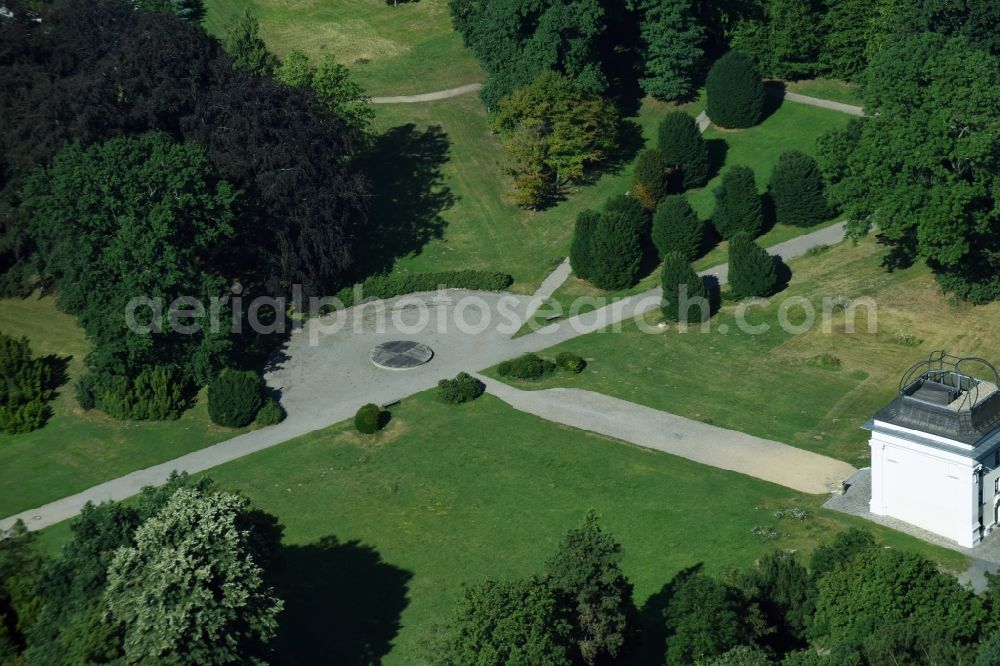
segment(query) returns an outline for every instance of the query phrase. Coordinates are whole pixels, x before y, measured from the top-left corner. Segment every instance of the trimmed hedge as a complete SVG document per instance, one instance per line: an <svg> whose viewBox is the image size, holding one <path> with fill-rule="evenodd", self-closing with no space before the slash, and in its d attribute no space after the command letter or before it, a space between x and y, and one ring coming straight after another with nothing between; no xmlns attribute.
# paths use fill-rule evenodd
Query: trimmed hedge
<svg viewBox="0 0 1000 666"><path fill-rule="evenodd" d="M383 410L377 405L370 403L362 406L356 413L354 419L354 424L357 431L366 434L373 434L383 427Z"/></svg>
<svg viewBox="0 0 1000 666"><path fill-rule="evenodd" d="M447 288L489 291L500 291L510 286L514 282L511 275L499 272L469 270L421 273L396 273L371 276L360 283L362 300L377 299L385 299L412 293L435 291L440 287ZM346 308L355 305L355 287L347 287L338 292L336 297Z"/></svg>
<svg viewBox="0 0 1000 666"><path fill-rule="evenodd" d="M757 189L754 172L748 167L737 164L724 173L721 185L714 191L715 207L712 216L712 222L719 234L727 240L739 233L745 233L754 239L761 233L764 221L762 199Z"/></svg>
<svg viewBox="0 0 1000 666"><path fill-rule="evenodd" d="M774 203L776 221L783 224L802 227L808 227L822 222L832 214L825 195L823 178L816 162L812 157L796 150L781 153L772 172L768 191Z"/></svg>
<svg viewBox="0 0 1000 666"><path fill-rule="evenodd" d="M651 236L661 259L671 252L678 252L689 261L696 259L701 249L702 239L702 223L684 195L671 195L663 200L654 213Z"/></svg>
<svg viewBox="0 0 1000 666"><path fill-rule="evenodd" d="M271 398L267 398L257 413L255 419L255 424L262 427L275 425L283 421L287 415L278 402Z"/></svg>
<svg viewBox="0 0 1000 666"><path fill-rule="evenodd" d="M658 148L666 164L671 167L680 169L682 186L686 189L704 186L708 182L711 168L708 145L698 128L695 118L681 111L676 111L666 114L658 127Z"/></svg>
<svg viewBox="0 0 1000 666"><path fill-rule="evenodd" d="M666 196L668 189L668 166L659 150L655 149L646 149L639 154L635 164L631 186L631 193L648 211L654 210L661 200Z"/></svg>
<svg viewBox="0 0 1000 666"><path fill-rule="evenodd" d="M574 229L574 234L570 250L570 263L573 271L577 277L588 281L592 274L594 262L593 253L593 239L595 231L600 223L601 215L596 211L587 209L580 212L577 216Z"/></svg>
<svg viewBox="0 0 1000 666"><path fill-rule="evenodd" d="M773 294L778 282L778 277L773 258L762 248L756 244L750 236L744 233L738 233L731 239L729 249L729 272L728 276L731 292L738 298L766 297Z"/></svg>
<svg viewBox="0 0 1000 666"><path fill-rule="evenodd" d="M643 253L641 244L643 235L647 232L647 215L640 202L634 197L621 195L608 198L592 237L592 262L589 279L592 284L604 290L615 290L627 288L634 284L641 265Z"/></svg>
<svg viewBox="0 0 1000 666"><path fill-rule="evenodd" d="M443 401L449 404L460 404L474 400L485 392L485 384L476 378L462 371L453 379L441 379L438 384L439 394Z"/></svg>
<svg viewBox="0 0 1000 666"><path fill-rule="evenodd" d="M706 113L712 122L724 128L747 128L757 124L762 120L765 97L765 91L761 75L749 57L739 51L730 51L717 60L709 72L706 81L707 103Z"/></svg>
<svg viewBox="0 0 1000 666"><path fill-rule="evenodd" d="M41 427L45 422L48 412L46 404L54 395L52 369L43 358L34 357L27 338L16 338L0 333L0 431L9 434L25 433Z"/></svg>
<svg viewBox="0 0 1000 666"><path fill-rule="evenodd" d="M255 371L241 371L233 369L223 369L208 387L208 411L212 422L225 427L242 427L252 423L263 405L262 389L263 381Z"/></svg>
<svg viewBox="0 0 1000 666"><path fill-rule="evenodd" d="M500 376L517 379L537 379L553 371L556 367L555 363L544 359L533 353L529 353L520 357L500 363L497 370Z"/></svg>
<svg viewBox="0 0 1000 666"><path fill-rule="evenodd" d="M578 374L584 370L586 366L586 362L582 357L570 352L562 352L557 355L555 362L557 366L566 371Z"/></svg>
<svg viewBox="0 0 1000 666"><path fill-rule="evenodd" d="M660 310L667 321L689 323L691 312L697 312L701 315L693 321L701 322L712 314L708 311L708 294L703 280L692 268L686 257L677 252L665 254L661 278L663 297ZM698 307L698 299L702 299L702 307ZM681 302L682 295L686 302Z"/></svg>

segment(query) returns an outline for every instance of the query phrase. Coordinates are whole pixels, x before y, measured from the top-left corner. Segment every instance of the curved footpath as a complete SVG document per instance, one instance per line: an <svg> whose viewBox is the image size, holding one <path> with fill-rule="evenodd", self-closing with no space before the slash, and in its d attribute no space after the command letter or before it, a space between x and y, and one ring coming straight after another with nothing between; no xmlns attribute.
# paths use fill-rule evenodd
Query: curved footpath
<svg viewBox="0 0 1000 666"><path fill-rule="evenodd" d="M76 494L0 520L0 528L8 528L20 517L30 529L40 529L75 516L86 503L126 499L145 486L163 484L174 469L195 474L348 419L364 403L388 404L433 387L441 379L455 376L458 372L483 369L523 353L539 351L578 336L615 327L621 323L660 306L660 288L627 297L596 310L562 320L515 339L510 338L542 299L552 293L568 272L566 263L556 269L557 277L546 281L532 297L456 290L401 297L388 301L365 304L309 322L291 335L282 360L264 375L269 386L280 392L289 417L279 425L256 430L154 466L100 484ZM367 352L378 343L392 339L415 340L429 345L436 352L433 362L406 372L381 372L370 363ZM843 222L768 248L769 252L787 261L803 255L813 246L834 244L843 240ZM480 331L463 331L451 323L463 307L464 295L480 300L488 315L498 319L505 313L512 313L511 331L501 331L495 325ZM701 272L725 283L728 271L726 264ZM448 325L415 326L426 311ZM715 434L742 438L747 436L719 429ZM339 331L325 333L337 320L343 323ZM811 480L818 488L826 483L826 476ZM633 436L623 430L614 436L624 439ZM801 481L785 480L798 490Z"/></svg>

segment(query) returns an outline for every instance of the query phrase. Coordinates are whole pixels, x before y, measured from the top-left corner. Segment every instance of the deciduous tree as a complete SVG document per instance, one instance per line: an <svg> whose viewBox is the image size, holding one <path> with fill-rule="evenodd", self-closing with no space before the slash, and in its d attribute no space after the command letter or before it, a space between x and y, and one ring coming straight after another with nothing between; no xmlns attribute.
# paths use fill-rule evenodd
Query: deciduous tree
<svg viewBox="0 0 1000 666"><path fill-rule="evenodd" d="M856 239L875 227L881 239L891 247L890 266L905 265L922 258L933 269L943 289L964 300L982 303L1000 298L1000 217L997 193L1000 189L1000 135L994 130L1000 117L1000 59L974 47L966 38L950 38L928 33L909 38L884 50L874 60L864 76L863 90L868 116L826 137L819 145L823 171L831 183L829 197L848 216L848 234Z"/></svg>
<svg viewBox="0 0 1000 666"><path fill-rule="evenodd" d="M639 200L646 209L652 211L668 192L668 166L658 149L648 149L640 152L635 164L630 192Z"/></svg>
<svg viewBox="0 0 1000 666"><path fill-rule="evenodd" d="M676 100L690 96L694 88L694 78L699 64L704 55L702 44L705 36L703 27L699 24L691 0L639 0L637 8L639 15L639 29L642 49L643 71L640 83L644 92L660 100Z"/></svg>

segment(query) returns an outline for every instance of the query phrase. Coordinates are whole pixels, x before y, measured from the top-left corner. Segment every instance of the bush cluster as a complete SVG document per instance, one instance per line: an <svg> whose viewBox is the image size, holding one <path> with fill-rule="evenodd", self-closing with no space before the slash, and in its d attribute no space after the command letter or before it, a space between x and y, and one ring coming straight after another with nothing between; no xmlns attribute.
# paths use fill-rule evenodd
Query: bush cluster
<svg viewBox="0 0 1000 666"><path fill-rule="evenodd" d="M571 352L561 352L556 357L555 362L557 366L566 371L578 374L584 370L586 366L586 361L581 357Z"/></svg>
<svg viewBox="0 0 1000 666"><path fill-rule="evenodd" d="M385 299L406 294L433 291L440 287L488 291L501 291L513 283L513 277L507 273L473 270L462 270L422 273L401 273L381 274L369 277L360 284L363 299ZM341 289L336 298L346 307L356 305L354 287Z"/></svg>
<svg viewBox="0 0 1000 666"><path fill-rule="evenodd" d="M53 397L52 370L44 359L34 357L27 338L16 338L0 333L0 432L11 434L23 433L39 428L44 424L47 414L46 403Z"/></svg>
<svg viewBox="0 0 1000 666"><path fill-rule="evenodd" d="M439 394L443 401L449 404L460 404L474 400L485 392L485 384L476 378L462 371L453 379L443 379L438 382Z"/></svg>
<svg viewBox="0 0 1000 666"><path fill-rule="evenodd" d="M383 412L382 408L377 405L372 403L368 403L359 408L354 417L354 424L357 431L363 434L373 434L382 428L384 421Z"/></svg>
<svg viewBox="0 0 1000 666"><path fill-rule="evenodd" d="M233 369L224 369L211 383L208 388L208 407L209 415L213 422L224 427L242 427L252 423L263 405L262 389L263 381L255 371L241 371Z"/></svg>
<svg viewBox="0 0 1000 666"><path fill-rule="evenodd" d="M500 363L497 370L500 376L517 379L537 379L553 371L556 367L555 363L544 359L533 353L529 353L520 357Z"/></svg>
<svg viewBox="0 0 1000 666"><path fill-rule="evenodd" d="M765 92L761 75L757 68L747 56L737 51L731 51L718 59L709 72L706 81L707 103L707 114L713 123L725 128L745 128L753 126L760 122L763 115Z"/></svg>
<svg viewBox="0 0 1000 666"><path fill-rule="evenodd" d="M272 398L268 398L264 402L262 406L257 413L254 421L256 425L263 427L277 424L283 421L286 415L284 410L277 401Z"/></svg>
<svg viewBox="0 0 1000 666"><path fill-rule="evenodd" d="M98 379L93 383L85 382L77 390L78 397L87 396L81 402L81 406L97 407L112 417L121 420L168 420L177 419L187 406L188 386L175 369L159 366L142 370L136 377L109 376L102 380ZM95 377L99 376L91 374L83 378Z"/></svg>

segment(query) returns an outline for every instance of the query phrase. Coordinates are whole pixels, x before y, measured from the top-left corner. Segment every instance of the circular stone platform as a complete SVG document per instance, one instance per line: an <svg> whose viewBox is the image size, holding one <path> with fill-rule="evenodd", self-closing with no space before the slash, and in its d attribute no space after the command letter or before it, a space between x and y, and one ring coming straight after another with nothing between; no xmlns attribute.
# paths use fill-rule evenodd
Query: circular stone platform
<svg viewBox="0 0 1000 666"><path fill-rule="evenodd" d="M434 354L431 348L426 345L411 341L390 341L378 345L370 351L370 357L374 365L380 368L392 370L403 370L415 368L430 361Z"/></svg>

